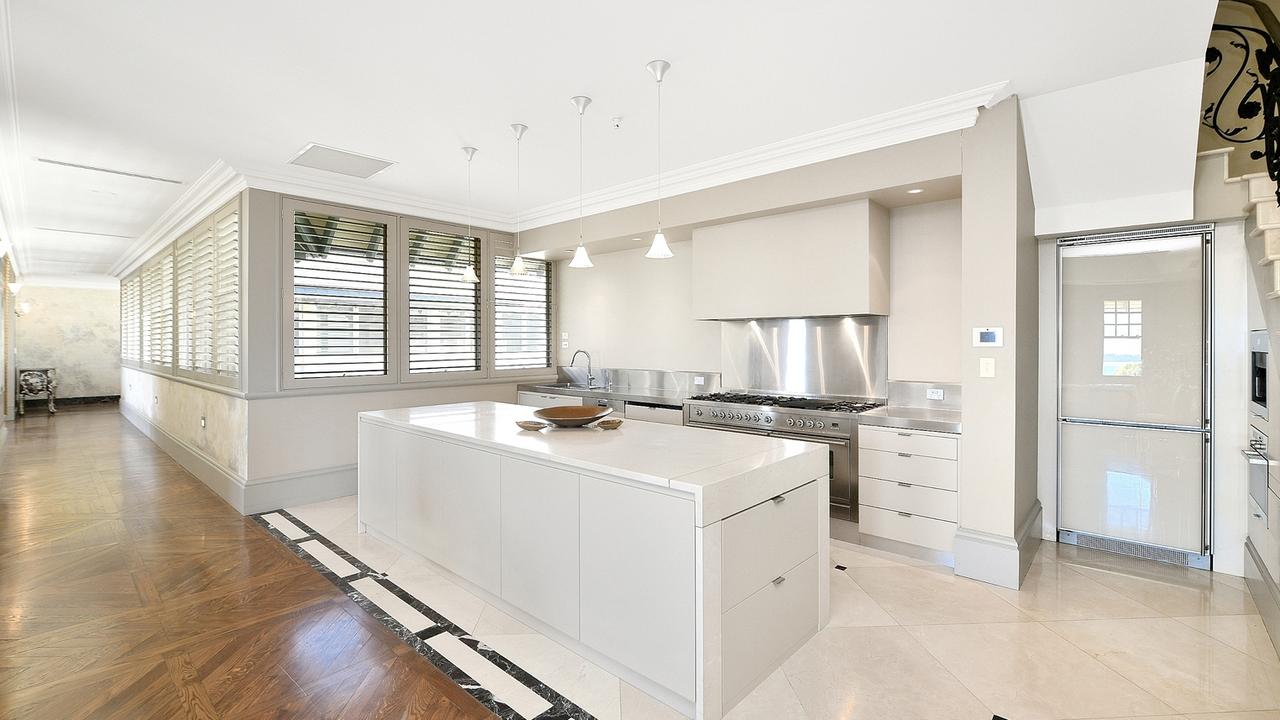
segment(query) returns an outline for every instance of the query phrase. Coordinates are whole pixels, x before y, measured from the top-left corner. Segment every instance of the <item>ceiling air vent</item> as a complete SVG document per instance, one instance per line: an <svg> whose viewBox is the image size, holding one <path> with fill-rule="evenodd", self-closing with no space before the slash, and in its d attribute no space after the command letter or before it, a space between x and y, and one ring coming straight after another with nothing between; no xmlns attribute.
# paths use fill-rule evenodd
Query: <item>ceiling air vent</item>
<svg viewBox="0 0 1280 720"><path fill-rule="evenodd" d="M313 143L310 143L288 162L293 164L361 178L368 178L394 164L393 162Z"/></svg>

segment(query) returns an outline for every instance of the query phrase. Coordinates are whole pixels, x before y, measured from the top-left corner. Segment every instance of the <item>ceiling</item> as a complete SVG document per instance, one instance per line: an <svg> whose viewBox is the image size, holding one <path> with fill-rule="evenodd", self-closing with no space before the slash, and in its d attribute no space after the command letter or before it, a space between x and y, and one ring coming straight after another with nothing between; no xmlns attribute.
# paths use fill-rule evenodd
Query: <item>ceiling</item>
<svg viewBox="0 0 1280 720"><path fill-rule="evenodd" d="M680 169L1000 81L1027 97L1193 58L1204 51L1213 0L1084 0L1068 3L1029 3L1024 0L927 0L911 3L833 1L781 4L765 0L653 1L619 12L617 4L580 1L427 3L398 0L371 5L332 0L196 3L3 0L8 38L0 36L0 150L0 207L25 275L102 275L212 163L327 176L284 164L311 141L396 162L361 185L458 209L467 205L466 165L460 146L475 145L473 209L478 217L509 222L517 209L512 121L530 125L523 144L523 214L569 207L578 190L577 125L570 95L594 97L584 122L585 188L588 192L651 180L656 171L654 85L644 63L661 56L673 64L664 86L664 168ZM178 184L40 162L40 158L182 181Z"/></svg>

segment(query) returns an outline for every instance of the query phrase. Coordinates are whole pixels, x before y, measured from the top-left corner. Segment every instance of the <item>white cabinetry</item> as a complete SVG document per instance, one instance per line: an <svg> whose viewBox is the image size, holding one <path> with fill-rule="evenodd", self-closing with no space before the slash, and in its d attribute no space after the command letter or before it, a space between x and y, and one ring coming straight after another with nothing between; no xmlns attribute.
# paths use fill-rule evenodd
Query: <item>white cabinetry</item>
<svg viewBox="0 0 1280 720"><path fill-rule="evenodd" d="M884 208L866 199L854 202L768 216L694 229L692 248L693 278L732 278L730 282L700 282L693 285L693 308L696 319L741 319L889 313L888 281L889 265L888 215Z"/></svg>
<svg viewBox="0 0 1280 720"><path fill-rule="evenodd" d="M859 524L862 533L949 553L953 551L954 537L957 522L958 436L953 434L868 426L860 426L859 431Z"/></svg>
<svg viewBox="0 0 1280 720"><path fill-rule="evenodd" d="M501 597L571 637L579 637L579 476L574 473L503 456L501 465Z"/></svg>
<svg viewBox="0 0 1280 720"><path fill-rule="evenodd" d="M586 405L584 398L575 396L524 391L519 391L517 395L517 404L526 406L539 407L548 407L572 405Z"/></svg>

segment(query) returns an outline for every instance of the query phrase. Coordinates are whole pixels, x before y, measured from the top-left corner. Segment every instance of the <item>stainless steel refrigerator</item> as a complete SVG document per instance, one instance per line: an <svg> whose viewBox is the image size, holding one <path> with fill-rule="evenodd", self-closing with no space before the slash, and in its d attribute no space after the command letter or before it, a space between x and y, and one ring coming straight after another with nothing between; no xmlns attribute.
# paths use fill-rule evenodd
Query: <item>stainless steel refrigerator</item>
<svg viewBox="0 0 1280 720"><path fill-rule="evenodd" d="M1210 465L1211 259L1212 225L1066 239L1059 242L1059 398L1058 417L1059 537L1061 541L1207 569L1210 557Z"/></svg>

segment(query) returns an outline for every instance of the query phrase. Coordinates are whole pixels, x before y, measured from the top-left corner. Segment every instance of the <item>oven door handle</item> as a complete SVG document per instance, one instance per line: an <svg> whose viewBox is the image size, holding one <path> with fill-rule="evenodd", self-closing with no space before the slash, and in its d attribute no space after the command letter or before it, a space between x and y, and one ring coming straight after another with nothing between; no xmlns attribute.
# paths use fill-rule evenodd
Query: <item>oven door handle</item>
<svg viewBox="0 0 1280 720"><path fill-rule="evenodd" d="M773 432L768 435L781 439L786 439L827 444L833 446L847 447L851 445L851 440L847 438L843 439L801 435L779 432Z"/></svg>
<svg viewBox="0 0 1280 720"><path fill-rule="evenodd" d="M684 426L706 429L719 430L728 431L761 436L769 436L770 432L748 428L693 422L688 422Z"/></svg>

